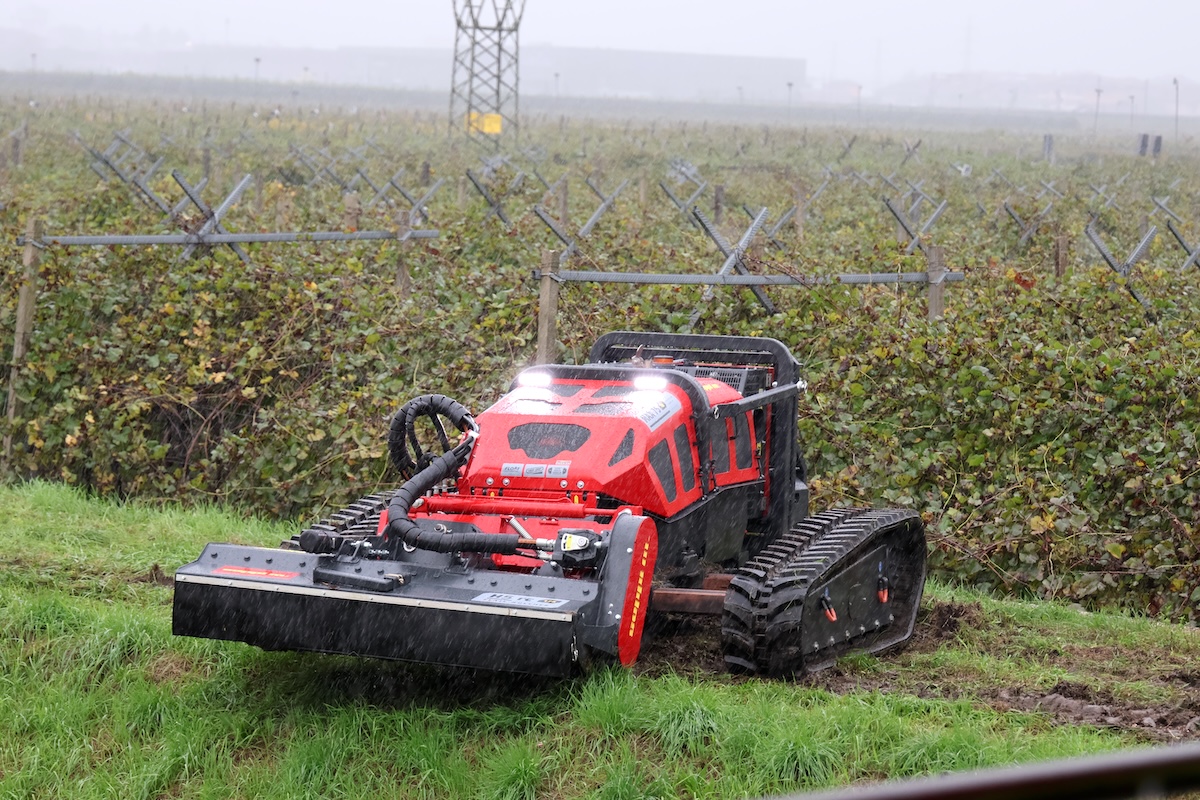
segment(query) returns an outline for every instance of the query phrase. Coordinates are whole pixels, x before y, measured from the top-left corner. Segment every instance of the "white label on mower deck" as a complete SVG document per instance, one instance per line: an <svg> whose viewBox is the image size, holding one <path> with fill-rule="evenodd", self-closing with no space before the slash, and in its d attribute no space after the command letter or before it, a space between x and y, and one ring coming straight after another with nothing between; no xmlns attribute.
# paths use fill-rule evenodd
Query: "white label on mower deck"
<svg viewBox="0 0 1200 800"><path fill-rule="evenodd" d="M498 593L485 593L472 598L473 602L487 603L534 608L555 608L566 604L570 600L559 598L549 598Z"/></svg>

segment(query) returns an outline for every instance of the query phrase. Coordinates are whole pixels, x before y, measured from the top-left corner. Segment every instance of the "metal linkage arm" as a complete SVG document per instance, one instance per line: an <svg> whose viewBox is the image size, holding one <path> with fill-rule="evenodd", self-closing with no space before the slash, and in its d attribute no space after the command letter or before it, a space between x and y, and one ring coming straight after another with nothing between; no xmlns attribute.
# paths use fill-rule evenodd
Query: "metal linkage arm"
<svg viewBox="0 0 1200 800"><path fill-rule="evenodd" d="M1147 317L1153 321L1157 319L1149 302L1128 279L1134 265L1144 257L1157 233L1157 228L1152 226L1147 233L1123 263L1119 263L1101 239L1095 229L1095 217L1092 217L1085 229L1085 234L1093 244L1106 262L1123 280L1123 284L1130 295L1142 305L1145 310Z"/></svg>
<svg viewBox="0 0 1200 800"><path fill-rule="evenodd" d="M207 219L196 234L203 236L211 232L228 233L220 222L225 213L235 204L252 180L252 176L247 174L215 211L205 203L196 189L189 185L177 169L172 172L173 178L192 202ZM236 243L231 242L227 244L245 264L249 264L250 260L244 250ZM191 257L197 245L189 245L180 256L181 260Z"/></svg>
<svg viewBox="0 0 1200 800"><path fill-rule="evenodd" d="M739 241L736 247L732 247L724 237L698 207L693 207L692 214L706 234L713 240L726 259L717 274L724 275L735 269L741 274L746 275L751 274L744 261L746 250L763 225L768 213L766 207L761 210ZM761 287L753 286L752 290L760 303L769 315L777 313L777 309ZM699 316L700 309L696 309L692 316L692 325ZM709 301L713 297L711 289L705 292L705 299Z"/></svg>

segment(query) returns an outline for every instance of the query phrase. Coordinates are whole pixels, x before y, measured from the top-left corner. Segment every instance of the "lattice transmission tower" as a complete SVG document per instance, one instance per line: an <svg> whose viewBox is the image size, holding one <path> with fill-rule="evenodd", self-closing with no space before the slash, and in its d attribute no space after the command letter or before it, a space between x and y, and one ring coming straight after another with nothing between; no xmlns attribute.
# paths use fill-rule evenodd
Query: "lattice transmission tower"
<svg viewBox="0 0 1200 800"><path fill-rule="evenodd" d="M526 0L453 0L457 26L450 106L450 131L464 131L469 138L493 148L499 148L501 140L517 138L519 127L519 43L518 32Z"/></svg>

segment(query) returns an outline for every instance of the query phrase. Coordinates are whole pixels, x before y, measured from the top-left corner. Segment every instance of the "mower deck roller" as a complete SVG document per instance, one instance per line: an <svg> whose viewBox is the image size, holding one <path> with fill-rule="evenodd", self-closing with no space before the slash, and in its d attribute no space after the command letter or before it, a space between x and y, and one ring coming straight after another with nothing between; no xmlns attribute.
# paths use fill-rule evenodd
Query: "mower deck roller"
<svg viewBox="0 0 1200 800"><path fill-rule="evenodd" d="M314 651L555 676L568 676L598 661L635 662L656 589L662 592L661 608L721 614L725 662L737 671L787 676L824 668L848 651L884 651L909 639L925 578L925 539L920 517L912 512L839 509L808 517L808 487L796 437L798 365L784 345L772 339L621 332L601 336L585 366L539 366L522 372L508 393L478 417L443 395L423 395L402 406L389 427L389 454L404 481L399 488L365 498L274 548L213 543L177 572L172 626L175 634L244 642L271 650ZM431 453L422 448L422 438L437 442Z"/></svg>

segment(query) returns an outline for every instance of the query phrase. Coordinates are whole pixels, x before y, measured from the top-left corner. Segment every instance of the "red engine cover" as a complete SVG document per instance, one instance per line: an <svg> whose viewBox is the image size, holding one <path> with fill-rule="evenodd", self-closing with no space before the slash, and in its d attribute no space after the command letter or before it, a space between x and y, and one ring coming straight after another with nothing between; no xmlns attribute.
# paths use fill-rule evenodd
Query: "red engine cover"
<svg viewBox="0 0 1200 800"><path fill-rule="evenodd" d="M534 370L523 373L519 386L477 417L481 433L458 487L459 493L483 496L569 498L584 502L600 493L666 518L686 508L702 496L692 406L685 392L652 370L629 382L554 378ZM712 405L739 399L739 392L715 379L700 381ZM758 473L756 463L744 469L732 468L717 478L720 485L754 479ZM731 448L730 441L718 445Z"/></svg>

